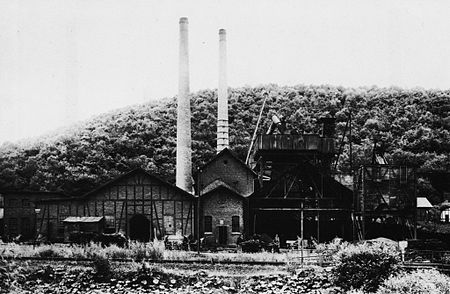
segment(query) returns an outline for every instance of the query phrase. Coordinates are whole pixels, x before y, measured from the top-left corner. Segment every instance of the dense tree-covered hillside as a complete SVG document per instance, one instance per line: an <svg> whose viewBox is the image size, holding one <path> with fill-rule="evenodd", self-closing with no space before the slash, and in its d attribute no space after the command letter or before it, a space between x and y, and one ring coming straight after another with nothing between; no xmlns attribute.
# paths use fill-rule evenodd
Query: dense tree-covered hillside
<svg viewBox="0 0 450 294"><path fill-rule="evenodd" d="M450 170L450 91L389 88L366 88L350 89L328 86L306 86L284 87L270 85L262 87L230 89L229 110L231 148L241 157L245 157L265 92L269 94L260 130L267 130L272 113L284 115L292 127L305 132L318 132L317 119L325 115L334 115L337 119L337 137L341 139L349 109L353 114L353 136L354 166L371 160L373 140L382 141L387 144L387 158L391 163L407 162L429 170ZM123 172L135 167L142 167L170 181L174 179L176 124L176 100L173 98L147 104L130 107L105 114L83 123L69 130L65 130L25 143L5 143L0 150L0 189L63 190L70 194L81 193ZM217 93L211 90L204 90L192 95L193 161L195 168L215 155ZM339 170L348 171L348 144L339 161Z"/></svg>

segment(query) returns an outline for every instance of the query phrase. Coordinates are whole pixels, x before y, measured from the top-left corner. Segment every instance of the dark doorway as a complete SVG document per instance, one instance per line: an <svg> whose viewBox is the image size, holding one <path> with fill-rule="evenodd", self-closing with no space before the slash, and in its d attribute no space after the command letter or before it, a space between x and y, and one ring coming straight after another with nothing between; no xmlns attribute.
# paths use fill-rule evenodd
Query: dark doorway
<svg viewBox="0 0 450 294"><path fill-rule="evenodd" d="M218 242L221 245L226 245L227 243L227 235L228 237L227 230L227 226L218 226L219 239Z"/></svg>
<svg viewBox="0 0 450 294"><path fill-rule="evenodd" d="M148 242L150 239L150 222L144 215L138 214L139 215L134 215L130 220L130 232L129 236L131 240L135 240L143 242Z"/></svg>

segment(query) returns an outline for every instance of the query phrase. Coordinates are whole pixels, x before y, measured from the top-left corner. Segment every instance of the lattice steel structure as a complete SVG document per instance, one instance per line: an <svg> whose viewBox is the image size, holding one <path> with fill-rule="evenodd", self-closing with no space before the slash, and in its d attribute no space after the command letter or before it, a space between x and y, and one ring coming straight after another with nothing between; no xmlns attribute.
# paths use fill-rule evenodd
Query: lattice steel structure
<svg viewBox="0 0 450 294"><path fill-rule="evenodd" d="M354 210L353 216L355 237L360 240L381 237L385 237L396 240L408 238L416 238L416 205L416 171L414 167L397 165L365 165L360 167L355 176L356 183L355 187Z"/></svg>
<svg viewBox="0 0 450 294"><path fill-rule="evenodd" d="M352 238L351 212L352 208L352 191L335 180L330 174L330 167L334 154L334 139L326 134L322 136L314 134L267 134L258 136L255 146L254 161L259 184L255 192L249 199L249 221L251 233L274 235L279 234L281 241L298 238L311 239L321 242L330 240L335 237Z"/></svg>

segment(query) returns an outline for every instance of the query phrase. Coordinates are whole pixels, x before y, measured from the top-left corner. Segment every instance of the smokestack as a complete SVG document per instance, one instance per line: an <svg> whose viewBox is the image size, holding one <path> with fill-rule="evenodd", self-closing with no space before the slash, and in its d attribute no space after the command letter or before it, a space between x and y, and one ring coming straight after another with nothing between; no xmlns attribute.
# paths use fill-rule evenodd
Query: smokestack
<svg viewBox="0 0 450 294"><path fill-rule="evenodd" d="M226 42L226 31L223 29L219 29L219 78L218 97L218 101L217 142L217 154L224 149L229 147L229 139L228 116L228 106L227 71L227 65Z"/></svg>
<svg viewBox="0 0 450 294"><path fill-rule="evenodd" d="M177 136L176 159L176 185L183 190L190 192L192 191L192 182L191 141L191 116L189 94L189 66L188 43L188 20L186 17L182 17L179 22L180 26L179 60L179 90L177 104Z"/></svg>

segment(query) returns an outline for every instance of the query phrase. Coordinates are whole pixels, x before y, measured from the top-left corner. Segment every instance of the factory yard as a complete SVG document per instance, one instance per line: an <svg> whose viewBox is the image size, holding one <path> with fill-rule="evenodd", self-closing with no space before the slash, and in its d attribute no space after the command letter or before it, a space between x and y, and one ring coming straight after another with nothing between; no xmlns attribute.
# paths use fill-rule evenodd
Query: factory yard
<svg viewBox="0 0 450 294"><path fill-rule="evenodd" d="M63 244L40 245L38 246L7 243L0 244L0 262L1 274L0 285L9 283L9 289L4 288L0 293L54 293L342 293L340 292L323 292L323 290L332 287L324 268L308 265L318 261L317 254L308 249L302 254L295 250L285 250L280 253L263 252L247 253L227 251L215 252L197 252L177 250L165 250L162 243L146 243L131 242L127 248L121 248L114 245L105 247L92 243L86 246Z"/></svg>
<svg viewBox="0 0 450 294"><path fill-rule="evenodd" d="M295 250L285 250L280 253L265 252L249 253L225 251L200 253L180 250L167 250L161 241L145 243L131 242L125 249L114 245L105 247L92 243L85 245L56 244L35 246L10 243L0 244L0 293L180 293L317 293L337 294L349 293L354 294L369 293L386 294L393 293L406 294L412 286L421 288L413 293L450 293L450 278L444 273L430 267L430 262L425 266L405 268L401 263L399 247L396 243L382 239L377 241L363 242L352 244L335 238L331 243L317 245L315 249L306 251L302 254Z"/></svg>

